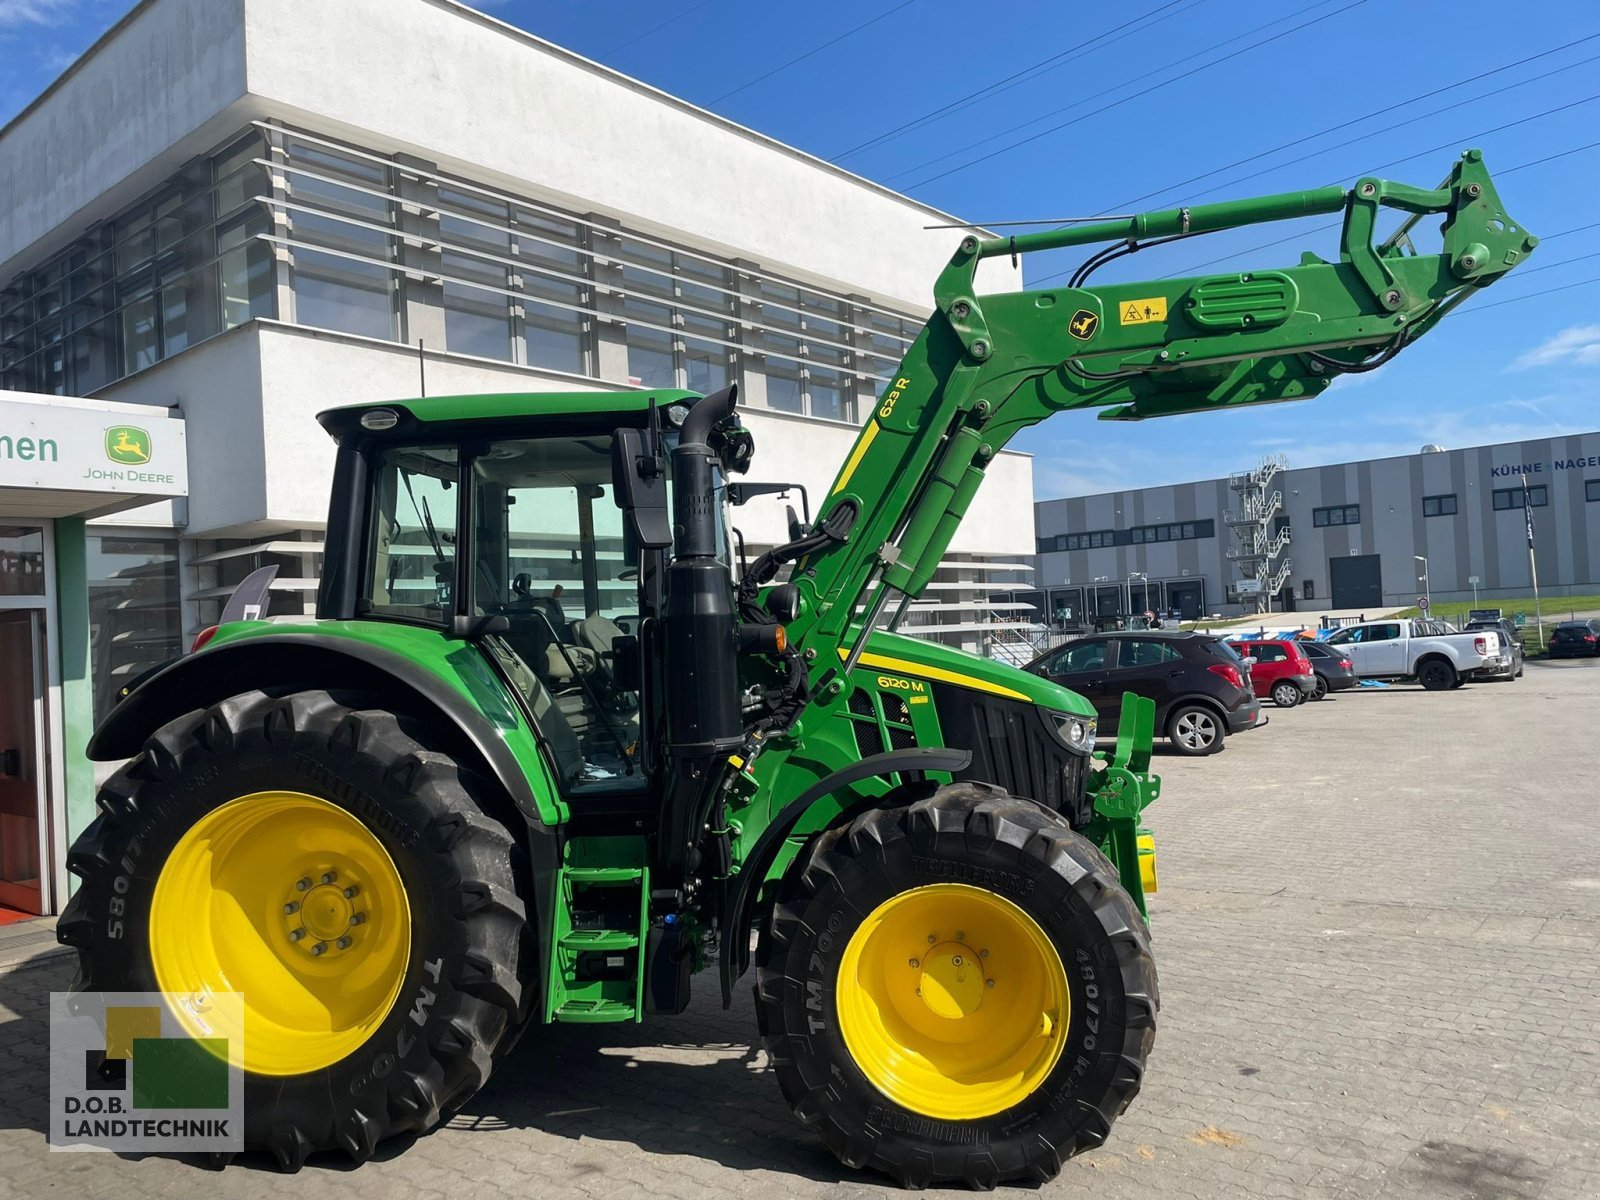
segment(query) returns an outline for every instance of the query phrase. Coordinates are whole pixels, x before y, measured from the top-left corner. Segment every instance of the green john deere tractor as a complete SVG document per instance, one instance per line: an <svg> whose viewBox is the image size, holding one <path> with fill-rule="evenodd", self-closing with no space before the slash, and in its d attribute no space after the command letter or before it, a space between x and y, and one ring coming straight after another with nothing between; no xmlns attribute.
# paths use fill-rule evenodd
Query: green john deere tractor
<svg viewBox="0 0 1600 1200"><path fill-rule="evenodd" d="M912 1184L1050 1179L1069 1155L1100 1144L1141 1085L1159 1003L1144 909L1155 861L1140 815L1158 792L1148 768L1152 709L1130 696L1115 752L1095 754L1095 712L1082 698L1024 672L893 632L931 577L996 453L1019 431L1065 409L1125 420L1311 397L1340 375L1384 362L1535 247L1505 212L1476 151L1432 191L1371 178L1334 188L1160 212L1008 238L965 237L935 288L937 307L865 425L812 523L793 522L792 539L736 572L726 511L754 449L727 392L456 396L333 409L320 418L338 446L317 619L223 624L203 648L141 681L92 738L92 757L124 762L69 861L81 884L58 930L79 952L84 990L161 990L184 1027L231 1035L245 1079L245 1140L291 1169L329 1148L363 1161L392 1133L428 1130L468 1101L529 1023L619 1022L684 1011L695 975L710 971L726 1004L754 954L757 1021L779 1085L797 1113L843 1161ZM1095 267L1142 246L1287 217L1343 213L1340 255L1274 270L1090 287ZM1103 243L1067 286L979 296L972 283L982 258ZM1406 235L1427 214L1443 217L1442 250L1417 254ZM219 1030L208 996L241 993L244 1028ZM1392 236L1376 240L1381 208L1407 214Z"/></svg>

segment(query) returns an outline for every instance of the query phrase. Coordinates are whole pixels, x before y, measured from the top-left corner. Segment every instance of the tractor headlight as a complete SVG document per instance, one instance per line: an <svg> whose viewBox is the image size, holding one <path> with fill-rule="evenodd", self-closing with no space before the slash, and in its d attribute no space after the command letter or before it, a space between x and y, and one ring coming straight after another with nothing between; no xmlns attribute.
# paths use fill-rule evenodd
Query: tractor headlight
<svg viewBox="0 0 1600 1200"><path fill-rule="evenodd" d="M1082 754L1092 751L1096 734L1096 718L1085 718L1070 714L1051 711L1049 715L1058 737L1069 750Z"/></svg>

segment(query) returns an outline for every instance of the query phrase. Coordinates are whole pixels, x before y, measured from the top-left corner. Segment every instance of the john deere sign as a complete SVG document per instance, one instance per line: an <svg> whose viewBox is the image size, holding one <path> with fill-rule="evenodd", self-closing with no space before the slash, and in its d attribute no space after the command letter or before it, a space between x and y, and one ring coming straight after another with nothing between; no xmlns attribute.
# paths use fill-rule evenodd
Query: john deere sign
<svg viewBox="0 0 1600 1200"><path fill-rule="evenodd" d="M156 499L187 494L187 464L184 422L154 408L146 415L125 405L103 405L88 401L0 392L0 492L11 489L140 494Z"/></svg>
<svg viewBox="0 0 1600 1200"><path fill-rule="evenodd" d="M141 465L151 461L151 445L150 436L145 430L130 426L116 426L106 430L105 443L107 457L111 462L127 465Z"/></svg>

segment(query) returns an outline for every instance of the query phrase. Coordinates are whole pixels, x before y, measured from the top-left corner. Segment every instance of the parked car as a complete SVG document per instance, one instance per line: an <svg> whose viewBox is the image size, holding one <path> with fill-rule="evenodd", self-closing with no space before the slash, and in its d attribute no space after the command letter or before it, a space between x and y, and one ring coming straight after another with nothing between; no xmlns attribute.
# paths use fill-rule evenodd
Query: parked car
<svg viewBox="0 0 1600 1200"><path fill-rule="evenodd" d="M1470 678L1501 675L1510 667L1510 652L1496 632L1450 633L1436 620L1398 618L1347 626L1328 637L1326 644L1346 650L1360 679L1417 679L1426 690L1442 690L1459 686Z"/></svg>
<svg viewBox="0 0 1600 1200"><path fill-rule="evenodd" d="M1233 643L1235 651L1253 661L1250 672L1255 695L1262 698L1270 697L1277 706L1286 708L1293 707L1310 699L1315 690L1315 673L1310 660L1296 639L1237 640Z"/></svg>
<svg viewBox="0 0 1600 1200"><path fill-rule="evenodd" d="M1552 658L1578 656L1600 656L1600 620L1591 619L1584 621L1569 621L1558 624L1551 633L1548 643L1549 654Z"/></svg>
<svg viewBox="0 0 1600 1200"><path fill-rule="evenodd" d="M1302 640L1297 644L1310 660L1315 677L1314 688L1311 699L1322 700L1329 692L1358 687L1360 681L1355 671L1353 661L1340 649L1318 641Z"/></svg>
<svg viewBox="0 0 1600 1200"><path fill-rule="evenodd" d="M1474 632L1485 630L1496 632L1501 636L1502 645L1509 648L1511 661L1508 670L1495 678L1513 680L1522 676L1524 672L1525 646L1523 636L1512 622L1502 617L1494 619L1477 619L1469 620L1463 632Z"/></svg>
<svg viewBox="0 0 1600 1200"><path fill-rule="evenodd" d="M1027 669L1081 694L1095 705L1101 735L1116 733L1124 691L1155 700L1157 736L1165 736L1179 753L1202 756L1222 749L1226 736L1267 724L1259 702L1249 686L1249 671L1239 655L1218 636L1189 631L1141 631L1091 635L1052 649L1028 664Z"/></svg>

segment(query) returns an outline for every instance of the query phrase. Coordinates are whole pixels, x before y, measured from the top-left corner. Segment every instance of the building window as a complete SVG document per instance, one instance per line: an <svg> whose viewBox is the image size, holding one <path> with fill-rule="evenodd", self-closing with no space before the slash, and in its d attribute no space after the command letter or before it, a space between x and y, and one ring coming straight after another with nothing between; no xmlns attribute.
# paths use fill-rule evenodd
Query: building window
<svg viewBox="0 0 1600 1200"><path fill-rule="evenodd" d="M1359 525L1361 518L1360 505L1340 505L1313 509L1313 527L1321 527Z"/></svg>
<svg viewBox="0 0 1600 1200"><path fill-rule="evenodd" d="M1494 510L1503 511L1523 508L1524 503L1523 490L1520 486L1515 488L1499 489L1494 490L1492 496L1492 505ZM1530 485L1527 489L1527 504L1531 507L1545 507L1548 503L1548 491L1546 485Z"/></svg>
<svg viewBox="0 0 1600 1200"><path fill-rule="evenodd" d="M777 409L854 424L859 404L893 379L922 319L775 277L762 270L587 221L549 206L331 141L311 132L275 126L238 136L214 155L193 162L146 199L0 287L0 388L83 395L251 319L276 316L304 325L392 341L412 338L403 316L422 307L443 310L445 350L575 375L593 374L597 326L613 321L628 352L628 373L647 386L714 391L746 373L765 379L768 404ZM596 281L600 268L622 268L621 299L600 299ZM289 296L288 312L277 312L279 291Z"/></svg>
<svg viewBox="0 0 1600 1200"><path fill-rule="evenodd" d="M1586 501L1593 502L1600 501L1600 479L1585 480L1585 491Z"/></svg>
<svg viewBox="0 0 1600 1200"><path fill-rule="evenodd" d="M513 334L510 296L512 249L508 206L457 189L439 188L445 347L450 352L508 361L513 359Z"/></svg>
<svg viewBox="0 0 1600 1200"><path fill-rule="evenodd" d="M180 611L177 537L165 534L111 533L89 528L86 537L91 658L90 669L96 722L108 716L122 687L146 671L180 656L183 649Z"/></svg>
<svg viewBox="0 0 1600 1200"><path fill-rule="evenodd" d="M1215 522L1211 520L1196 521L1136 527L1126 530L1109 530L1059 536L1056 540L1058 549L1075 550L1211 538L1215 536Z"/></svg>
<svg viewBox="0 0 1600 1200"><path fill-rule="evenodd" d="M323 145L292 138L287 143L286 219L294 244L292 279L296 323L386 340L397 337L397 293L391 263L395 261L395 236L388 168L356 155L340 152Z"/></svg>
<svg viewBox="0 0 1600 1200"><path fill-rule="evenodd" d="M1456 493L1423 497L1423 516L1431 517L1457 514L1458 509Z"/></svg>

